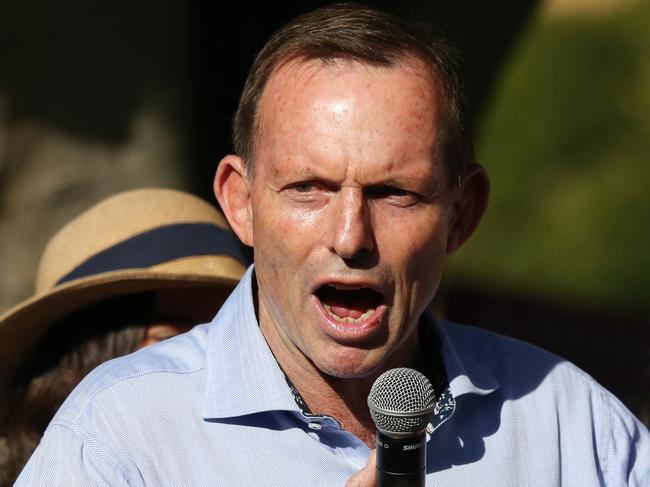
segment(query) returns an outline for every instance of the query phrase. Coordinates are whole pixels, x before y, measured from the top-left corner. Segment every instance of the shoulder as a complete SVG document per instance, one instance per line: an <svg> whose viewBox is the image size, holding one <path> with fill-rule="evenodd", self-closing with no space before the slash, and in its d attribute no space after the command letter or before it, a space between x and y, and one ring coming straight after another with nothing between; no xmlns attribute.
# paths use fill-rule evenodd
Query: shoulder
<svg viewBox="0 0 650 487"><path fill-rule="evenodd" d="M555 447L565 446L567 451L581 451L585 463L590 454L594 454L594 462L600 466L602 476L612 485L645 485L650 471L650 433L619 400L582 369L561 357L525 342L473 327L446 322L437 322L444 348L455 352L469 377L489 374L499 384L495 394L502 404L501 413L504 422L529 424L530 431L544 431L545 437L557 435Z"/></svg>
<svg viewBox="0 0 650 487"><path fill-rule="evenodd" d="M458 355L458 359L470 371L478 369L488 370L495 377L502 387L506 387L532 381L536 385L549 380L562 382L566 381L583 383L589 387L601 388L599 384L585 372L567 360L532 344L483 329L455 323L440 321L437 325L445 347Z"/></svg>
<svg viewBox="0 0 650 487"><path fill-rule="evenodd" d="M53 422L75 429L85 416L112 412L130 409L133 413L138 404L142 404L184 391L186 394L197 393L201 386L201 379L205 364L207 340L209 325L201 325L195 327L189 332L142 349L129 355L111 360L99 366L85 377L66 400L54 418Z"/></svg>
<svg viewBox="0 0 650 487"><path fill-rule="evenodd" d="M442 332L443 338L448 338L455 347L463 352L477 358L481 357L485 358L509 356L515 356L527 357L531 359L555 363L565 361L561 357L529 343L480 328L446 321L438 321L437 325Z"/></svg>
<svg viewBox="0 0 650 487"><path fill-rule="evenodd" d="M152 445L163 445L163 450L183 439L189 422L200 416L205 379L206 355L210 325L199 325L187 333L102 364L85 377L63 404L50 423L30 464L29 471L34 471L35 478L46 474L54 463L60 478L73 478L67 485L89 485L94 482L82 482L85 476L97 474L106 479L104 471L123 479L139 479L138 462L147 462L162 450ZM109 485L126 485L126 483L112 482Z"/></svg>
<svg viewBox="0 0 650 487"><path fill-rule="evenodd" d="M499 394L511 400L524 400L530 408L528 401L536 402L541 409L560 411L604 425L609 424L611 415L618 415L626 420L637 421L618 399L587 373L566 359L531 344L482 329L448 322L438 322L443 340L443 350L446 342L446 352L456 353L461 368L469 377L489 374L498 385Z"/></svg>

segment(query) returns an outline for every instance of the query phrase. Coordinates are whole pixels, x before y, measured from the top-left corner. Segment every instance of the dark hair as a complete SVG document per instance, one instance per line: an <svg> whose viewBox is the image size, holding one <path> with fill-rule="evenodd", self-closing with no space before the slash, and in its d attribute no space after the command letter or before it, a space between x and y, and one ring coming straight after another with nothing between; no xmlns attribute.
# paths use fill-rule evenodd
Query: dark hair
<svg viewBox="0 0 650 487"><path fill-rule="evenodd" d="M294 59L321 60L326 63L338 60L354 61L373 66L394 67L409 57L419 59L429 67L433 77L442 87L445 117L440 133L439 142L450 180L455 181L474 160L471 134L466 122L467 106L458 72L459 57L457 52L440 33L427 32L425 28L392 15L354 4L337 4L307 13L292 20L273 35L258 54L252 66L242 92L233 125L233 139L235 152L245 161L248 178L253 176L257 133L259 104L266 84L275 70L285 63Z"/></svg>
<svg viewBox="0 0 650 487"><path fill-rule="evenodd" d="M0 485L12 485L39 442L47 426L65 399L86 374L105 361L136 351L145 336L146 326L152 317L153 301L150 292L114 298L85 309L63 320L51 328L41 341L33 358L12 379L12 384L5 390L0 398L0 439L5 438L7 452L4 459L0 453Z"/></svg>

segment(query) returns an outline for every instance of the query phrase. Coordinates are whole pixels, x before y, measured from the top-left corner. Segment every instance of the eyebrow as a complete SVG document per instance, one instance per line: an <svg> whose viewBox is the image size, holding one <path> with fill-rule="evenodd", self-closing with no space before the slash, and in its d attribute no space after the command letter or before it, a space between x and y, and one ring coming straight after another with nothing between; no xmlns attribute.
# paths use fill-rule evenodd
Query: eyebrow
<svg viewBox="0 0 650 487"><path fill-rule="evenodd" d="M426 191L426 195L434 196L440 193L444 183L444 177L435 171L425 177L400 173L394 175L383 179L384 175L378 175L381 179L371 182L362 182L361 187L393 186L402 187L406 185L410 186L419 185L424 181L427 188L431 188L431 191ZM292 168L290 174L285 171L277 170L274 172L285 180L288 176L292 179L298 178L304 181L313 181L317 180L329 184L338 186L342 183L337 179L331 176L331 172L324 169L316 163L291 162Z"/></svg>

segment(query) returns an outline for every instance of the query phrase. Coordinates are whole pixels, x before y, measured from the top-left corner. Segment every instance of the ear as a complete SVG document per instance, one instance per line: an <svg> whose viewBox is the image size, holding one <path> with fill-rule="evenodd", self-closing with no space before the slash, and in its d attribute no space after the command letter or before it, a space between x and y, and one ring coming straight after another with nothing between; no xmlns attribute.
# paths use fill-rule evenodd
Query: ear
<svg viewBox="0 0 650 487"><path fill-rule="evenodd" d="M244 163L240 157L233 155L229 155L221 160L217 169L214 181L214 193L232 229L243 243L249 246L253 246L252 213L250 183L246 175Z"/></svg>
<svg viewBox="0 0 650 487"><path fill-rule="evenodd" d="M489 195L489 180L485 170L480 164L472 164L465 173L460 182L460 187L456 190L458 194L453 210L450 230L447 243L447 254L451 253L457 250L471 236L478 225L487 207Z"/></svg>

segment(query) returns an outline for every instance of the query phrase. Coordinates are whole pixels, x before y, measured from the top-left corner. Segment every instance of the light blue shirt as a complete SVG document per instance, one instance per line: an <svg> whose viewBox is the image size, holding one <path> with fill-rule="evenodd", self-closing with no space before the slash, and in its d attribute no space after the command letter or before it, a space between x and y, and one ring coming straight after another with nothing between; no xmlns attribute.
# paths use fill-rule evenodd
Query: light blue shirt
<svg viewBox="0 0 650 487"><path fill-rule="evenodd" d="M257 326L251 290L251 268L210 325L196 326L191 332L100 366L78 386L56 415L16 485L53 486L341 486L365 464L370 450L335 419L302 412L288 383ZM577 367L535 347L478 329L426 319L425 326L433 327L439 338L449 387L432 423L436 426L428 443L427 486L474 485L507 486L598 486L650 486L650 434L620 402Z"/></svg>

